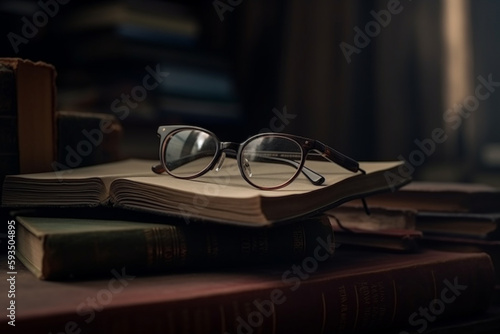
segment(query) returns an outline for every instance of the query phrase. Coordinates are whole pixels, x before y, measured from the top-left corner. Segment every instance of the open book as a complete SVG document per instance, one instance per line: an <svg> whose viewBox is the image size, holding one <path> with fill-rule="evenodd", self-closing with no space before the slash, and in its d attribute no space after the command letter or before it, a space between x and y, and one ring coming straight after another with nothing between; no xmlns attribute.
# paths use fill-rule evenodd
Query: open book
<svg viewBox="0 0 500 334"><path fill-rule="evenodd" d="M387 173L395 173L402 162L371 162L359 163L367 174L353 173L333 163L320 161L312 161L310 167L325 177L324 185L312 185L302 174L286 188L271 191L255 189L245 182L241 176L235 162L230 158L218 172L212 171L201 177L193 180L177 179L167 175L157 175L150 170L155 161L130 159L123 161L89 167L79 168L56 173L54 172L6 176L3 188L3 207L50 207L85 206L92 207L106 205L183 217L187 219L196 219L252 226L267 225L277 222L301 218L339 205L343 202L381 192L393 190L411 181L405 178L387 180Z"/></svg>

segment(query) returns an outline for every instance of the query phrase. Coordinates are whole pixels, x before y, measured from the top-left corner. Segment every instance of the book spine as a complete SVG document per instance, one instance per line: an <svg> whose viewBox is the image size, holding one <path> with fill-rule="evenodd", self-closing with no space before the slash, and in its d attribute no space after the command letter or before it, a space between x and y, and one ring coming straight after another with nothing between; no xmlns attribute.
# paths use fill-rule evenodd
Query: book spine
<svg viewBox="0 0 500 334"><path fill-rule="evenodd" d="M118 310L105 309L85 328L94 333L196 333L200 334L213 333L235 334L248 333L369 333L376 331L400 329L400 333L416 332L421 333L433 324L454 317L470 316L485 310L490 299L492 268L488 255L482 254L475 257L401 267L370 272L354 272L350 275L325 276L308 273L304 270L300 273L291 269L283 272L282 279L271 286L235 291L216 295L145 305L141 303Z"/></svg>
<svg viewBox="0 0 500 334"><path fill-rule="evenodd" d="M62 279L104 275L117 266L125 266L133 273L158 272L168 272L181 269L212 269L216 267L249 265L276 262L292 262L307 256L312 256L317 244L316 238L321 238L331 244L330 257L334 252L333 232L330 226L319 219L311 219L292 224L269 228L244 228L232 226L215 226L211 225L195 226L183 226L169 225L141 230L121 230L116 233L96 232L81 234L55 234L47 237L44 243L45 252L42 275L44 279Z"/></svg>
<svg viewBox="0 0 500 334"><path fill-rule="evenodd" d="M474 314L484 310L491 293L491 262L485 255L481 260L425 265L415 268L396 269L349 276L313 279L303 270L302 275L284 272L283 283L293 283L289 285L281 285L259 291L242 292L234 296L221 296L167 305L163 308L155 308L145 312L145 323L151 324L152 328L162 324L157 320L160 312L169 319L168 327L173 329L171 334L186 331L193 333L209 333L218 332L226 334L241 333L368 333L377 330L396 328L411 331L423 332L435 321ZM198 323L197 328L192 325Z"/></svg>
<svg viewBox="0 0 500 334"><path fill-rule="evenodd" d="M0 179L1 177L1 183L6 175L19 173L19 152L18 137L16 93L14 72L12 68L0 63L0 148Z"/></svg>
<svg viewBox="0 0 500 334"><path fill-rule="evenodd" d="M13 69L6 65L0 63L0 87L1 91L0 98L0 116L15 116L16 106L16 100L15 79Z"/></svg>
<svg viewBox="0 0 500 334"><path fill-rule="evenodd" d="M8 116L2 115L0 119L0 170L2 183L5 175L15 174L19 174L19 154L18 147L17 124L17 118L14 116Z"/></svg>
<svg viewBox="0 0 500 334"><path fill-rule="evenodd" d="M16 93L14 72L11 67L0 63L0 185L3 187L4 180L6 175L16 174L20 171L18 134ZM5 224L0 230L2 234L7 233L7 228ZM6 211L2 209L0 213L2 217L7 216ZM0 203L3 199L3 192L0 192Z"/></svg>
<svg viewBox="0 0 500 334"><path fill-rule="evenodd" d="M55 84L56 72L54 66L41 62L33 62L28 60L16 58L0 58L0 63L13 69L15 79L16 101L15 114L17 118L17 133L20 173L31 173L47 171L51 171L55 156L56 147L55 142L56 133L55 122L56 88Z"/></svg>

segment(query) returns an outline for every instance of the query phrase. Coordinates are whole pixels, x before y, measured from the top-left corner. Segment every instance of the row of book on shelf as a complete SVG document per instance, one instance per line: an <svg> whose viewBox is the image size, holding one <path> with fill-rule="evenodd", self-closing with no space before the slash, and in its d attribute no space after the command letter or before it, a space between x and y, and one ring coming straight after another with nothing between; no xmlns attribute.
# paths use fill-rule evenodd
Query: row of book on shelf
<svg viewBox="0 0 500 334"><path fill-rule="evenodd" d="M152 173L151 168L155 161L130 159L74 168L61 173L53 169L56 141L37 141L33 132L19 130L28 124L44 127L48 138L61 130L56 120L53 66L14 59L2 61L10 68L2 68L0 84L16 83L10 95L1 97L0 111L13 125L17 150L6 152L19 163L13 171L3 168L2 205L11 215L16 227L16 256L27 269L17 266L17 301L24 306L17 311L19 329L56 332L69 321L93 333L134 332L192 333L311 332L363 333L372 329L422 332L439 324L466 319L491 321L488 311L498 289L499 238L498 233L500 190L484 185L411 182L408 178L397 178L397 183L387 184L386 173L397 173L402 162L360 162L365 174L348 172L330 162L318 162L326 182L321 186L296 182L279 191L263 191L248 186L235 169L224 169L224 184L219 175L209 174L195 180L183 180ZM97 308L81 302L89 299L89 293L96 295ZM33 77L48 80L26 87ZM365 198L370 214L366 213L360 198ZM29 95L31 106L19 101ZM37 114L37 121L26 116Z"/></svg>
<svg viewBox="0 0 500 334"><path fill-rule="evenodd" d="M112 99L121 94L128 84L128 90L134 87L143 75L145 65L160 67L162 72L170 74L153 89L148 91L148 99L142 102L142 108L131 108L129 118L136 121L149 122L159 119L168 120L174 119L198 121L209 123L242 124L244 117L235 83L228 60L212 50L203 39L204 34L210 34L211 27L199 17L200 5L196 6L176 1L166 1L150 0L146 2L125 0L127 1L106 1L82 4L59 21L59 33L64 40L68 40L68 54L81 69L72 68L63 79L67 84L61 90L65 106L89 105L88 95L82 96L80 92L97 87L98 91L92 103L93 108L109 109L109 102L105 101L105 97ZM92 87L82 87L82 82L89 82ZM152 104L147 109L144 104Z"/></svg>

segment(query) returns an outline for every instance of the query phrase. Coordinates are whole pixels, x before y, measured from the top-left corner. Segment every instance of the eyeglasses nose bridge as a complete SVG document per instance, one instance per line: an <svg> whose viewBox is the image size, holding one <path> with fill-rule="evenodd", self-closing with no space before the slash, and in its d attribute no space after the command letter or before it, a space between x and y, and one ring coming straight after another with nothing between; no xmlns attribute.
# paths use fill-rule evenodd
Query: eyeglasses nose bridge
<svg viewBox="0 0 500 334"><path fill-rule="evenodd" d="M224 162L226 156L225 152L222 152L220 157L216 165L215 171L217 172L221 169Z"/></svg>
<svg viewBox="0 0 500 334"><path fill-rule="evenodd" d="M243 165L243 168L245 172L248 177L252 177L253 176L248 159L245 158Z"/></svg>

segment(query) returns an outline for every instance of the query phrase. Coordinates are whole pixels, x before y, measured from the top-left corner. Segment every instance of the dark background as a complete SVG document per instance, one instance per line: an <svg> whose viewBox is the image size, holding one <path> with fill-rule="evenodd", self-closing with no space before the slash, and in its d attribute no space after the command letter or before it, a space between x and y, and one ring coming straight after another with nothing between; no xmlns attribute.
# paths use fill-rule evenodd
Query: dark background
<svg viewBox="0 0 500 334"><path fill-rule="evenodd" d="M214 131L223 141L239 141L265 129L278 130L319 139L357 160L408 160L415 168L413 176L418 179L485 182L500 185L500 87L463 117L455 114L462 122L455 130L443 118L455 105L469 101L479 83L478 76L500 83L500 19L500 2L493 0L468 0L334 1L234 0L208 1L115 1L135 8L131 12L168 23L179 16L198 27L197 32L178 40L151 34L132 39L120 35L116 26L68 28L89 6L105 6L108 1L31 1L5 0L0 2L1 56L27 58L51 63L57 67L58 109L113 113L110 107L115 99L142 83L146 67L181 68L222 78L233 90L230 97L186 95L182 97L191 112L172 111L167 98L175 97L167 90L153 89L122 121L125 132L123 152L127 156L156 158L157 143L156 130L159 125L181 123L200 125ZM26 20L32 22L35 17L42 21L36 34L25 43L19 44L17 53L8 37L14 33L20 36ZM436 128L446 131L446 140L441 143L428 144ZM373 13L386 13L393 4L398 11L379 24ZM340 45L356 46L356 37L360 46L347 60ZM205 106L214 104L235 112L222 115ZM53 12L44 23L41 3L52 6ZM88 15L89 20L104 20L108 14L97 11L95 15ZM169 85L180 81L173 71L164 81ZM372 28L368 41L360 39L359 30L366 34L366 28ZM221 18L215 6L227 6ZM420 148L416 141L430 145Z"/></svg>

